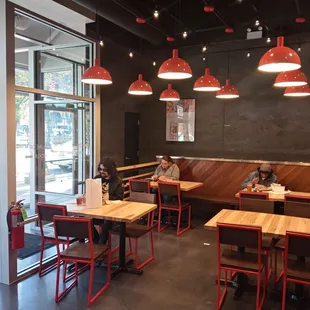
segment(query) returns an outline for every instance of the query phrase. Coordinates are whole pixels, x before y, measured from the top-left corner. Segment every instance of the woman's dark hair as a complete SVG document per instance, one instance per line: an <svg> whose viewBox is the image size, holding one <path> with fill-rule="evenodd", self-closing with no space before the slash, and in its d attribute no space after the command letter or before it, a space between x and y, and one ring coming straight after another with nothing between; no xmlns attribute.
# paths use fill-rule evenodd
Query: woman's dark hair
<svg viewBox="0 0 310 310"><path fill-rule="evenodd" d="M169 155L164 155L163 157L162 155L162 160L164 160L168 162L169 163L173 164L174 163L172 159Z"/></svg>
<svg viewBox="0 0 310 310"><path fill-rule="evenodd" d="M111 180L112 179L117 176L117 171L115 161L110 158L105 158L99 162L97 169L100 174L100 165L103 165L105 170L107 171L110 176Z"/></svg>

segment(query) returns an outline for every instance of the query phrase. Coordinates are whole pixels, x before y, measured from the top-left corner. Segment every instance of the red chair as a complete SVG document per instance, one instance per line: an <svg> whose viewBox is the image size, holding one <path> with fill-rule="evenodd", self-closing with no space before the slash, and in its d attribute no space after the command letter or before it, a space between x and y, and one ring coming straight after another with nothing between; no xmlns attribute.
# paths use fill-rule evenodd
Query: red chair
<svg viewBox="0 0 310 310"><path fill-rule="evenodd" d="M175 182L158 182L159 209L158 226L158 232L161 232L171 224L171 216L170 211L174 211L178 212L177 231L177 236L181 235L181 234L190 229L191 223L191 204L182 202L181 195L180 184ZM181 218L182 213L184 210L188 210L188 226L182 230L180 230ZM168 224L161 228L161 218L162 210L168 210ZM167 203L163 202L162 195L171 197L172 201Z"/></svg>
<svg viewBox="0 0 310 310"><path fill-rule="evenodd" d="M261 254L262 248L262 227L256 227L239 225L225 224L217 223L217 252L218 270L217 293L217 298L216 309L220 310L227 292L227 272L236 272L257 275L257 283L256 310L261 310L265 299L268 279L268 258L265 254ZM239 248L245 248L245 252L237 251L230 248L226 248L222 251L221 245L236 246ZM221 273L223 270L225 274L225 285L223 293L221 295ZM260 300L260 286L261 274L264 270L263 295ZM250 253L246 252L246 248L257 248L257 253Z"/></svg>
<svg viewBox="0 0 310 310"><path fill-rule="evenodd" d="M310 234L304 234L291 232L287 232L285 240L284 265L283 276L283 285L282 306L282 310L285 310L286 297L286 293L287 283L290 282L297 284L310 285L310 262L305 259L310 257ZM293 255L298 257L298 259L289 259L288 256Z"/></svg>
<svg viewBox="0 0 310 310"><path fill-rule="evenodd" d="M126 254L126 256L130 255L133 253L131 240L134 239L135 241L135 248L134 263L136 269L141 269L155 258L154 251L153 223L154 219L154 210L149 215L147 225L141 225L134 223L126 226L126 236L129 240L129 244L130 250ZM138 249L138 242L141 237L146 235L148 233L150 234L151 248L151 255L148 259L143 262L139 264ZM154 194L138 192L131 192L130 194L129 201L154 204L156 203L156 195ZM109 234L109 243L111 246L111 235L119 233L116 231L111 231ZM119 248L118 244L116 247L111 250L111 253L115 252ZM111 262L118 261L118 257Z"/></svg>
<svg viewBox="0 0 310 310"><path fill-rule="evenodd" d="M67 210L65 205L57 205L42 203L38 203L36 204L38 215L38 221L40 229L41 235L40 261L39 268L39 276L41 277L49 272L57 266L57 263L51 265L44 269L43 268L43 262L44 248L45 242L54 243L56 246L56 240L54 231L54 227L52 225L51 227L53 230L52 232L46 233L43 226L49 223L53 224L53 217L59 215L63 216L67 216ZM77 241L77 239L72 239L67 240L67 238L60 238L58 242L63 245L63 249L71 243ZM64 268L64 279L66 279L66 268ZM80 272L83 270L81 269L78 271Z"/></svg>
<svg viewBox="0 0 310 310"><path fill-rule="evenodd" d="M297 195L293 195L287 194L286 196L285 194L284 211L284 215L291 216L306 218L310 218L310 198L308 197L301 196ZM283 270L281 271L279 276L277 276L277 270L278 268L277 263L278 257L277 259L278 253L276 252L280 252L284 257L285 243L285 238L282 238L277 244L275 248L276 248L275 257L275 285L280 281L283 275Z"/></svg>
<svg viewBox="0 0 310 310"><path fill-rule="evenodd" d="M83 218L75 218L71 217L55 216L54 221L55 234L57 249L57 269L56 288L55 301L59 302L63 296L78 283L78 274L77 263L90 264L90 272L88 296L88 306L90 306L106 289L110 284L110 271L111 255L110 246L98 244L93 244L93 223L91 219ZM107 282L93 298L92 296L92 291L94 272L95 262L103 259L106 256L108 256L107 269ZM63 261L65 263L70 262L75 262L75 274L74 281L60 293L59 292L60 265ZM88 239L88 243L77 242L68 246L68 248L61 252L59 238L62 237L69 239L69 238Z"/></svg>
<svg viewBox="0 0 310 310"><path fill-rule="evenodd" d="M129 188L131 192L139 192L150 193L151 191L150 182L149 180L135 179L130 179L129 182Z"/></svg>
<svg viewBox="0 0 310 310"><path fill-rule="evenodd" d="M255 213L255 207L259 207L260 209L264 208L261 206L266 205L266 208L263 209L266 211L268 212L260 211L258 212L270 213L274 213L274 204L272 201L269 203L261 203L262 200L269 200L269 193L251 192L240 191L239 194L239 206L240 210L250 211L254 211ZM270 208L267 207L270 205Z"/></svg>

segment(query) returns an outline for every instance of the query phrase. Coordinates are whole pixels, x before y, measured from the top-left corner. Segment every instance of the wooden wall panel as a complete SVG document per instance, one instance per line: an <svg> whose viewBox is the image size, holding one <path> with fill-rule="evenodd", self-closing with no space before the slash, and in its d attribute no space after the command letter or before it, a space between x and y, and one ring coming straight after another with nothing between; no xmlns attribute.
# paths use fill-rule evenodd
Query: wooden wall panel
<svg viewBox="0 0 310 310"><path fill-rule="evenodd" d="M196 181L203 182L203 186L188 193L190 197L219 201L232 202L236 201L234 197L235 195L240 189L241 184L248 174L254 171L260 166L260 163L250 162L237 162L195 159L178 159L174 161L179 166L181 173L181 180ZM310 192L310 166L306 166L289 164L272 164L273 169L278 178L278 182L286 186L291 190L298 191Z"/></svg>

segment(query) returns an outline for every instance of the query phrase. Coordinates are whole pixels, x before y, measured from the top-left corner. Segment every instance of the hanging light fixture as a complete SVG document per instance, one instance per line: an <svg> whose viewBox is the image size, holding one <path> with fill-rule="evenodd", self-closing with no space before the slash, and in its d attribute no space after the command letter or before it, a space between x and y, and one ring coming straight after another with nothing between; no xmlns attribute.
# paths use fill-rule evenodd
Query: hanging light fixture
<svg viewBox="0 0 310 310"><path fill-rule="evenodd" d="M207 68L205 70L205 75L202 76L197 79L194 85L193 90L196 91L217 91L221 89L219 81L214 77L215 76L210 75L210 70L211 69Z"/></svg>
<svg viewBox="0 0 310 310"><path fill-rule="evenodd" d="M158 76L159 78L168 79L184 79L192 77L192 71L188 63L184 60L178 57L178 50L174 48L172 58L169 59L164 62L160 67L158 72Z"/></svg>
<svg viewBox="0 0 310 310"><path fill-rule="evenodd" d="M216 98L225 99L229 99L238 98L239 96L239 95L238 91L236 87L230 84L230 80L228 79L226 79L226 85L222 86L220 90L217 92L216 97Z"/></svg>
<svg viewBox="0 0 310 310"><path fill-rule="evenodd" d="M307 84L307 79L305 75L302 71L298 70L292 70L294 71L281 72L277 77L275 81L274 86L279 87L287 87L302 86Z"/></svg>
<svg viewBox="0 0 310 310"><path fill-rule="evenodd" d="M287 87L285 91L284 96L293 97L301 97L310 96L310 89L308 85L303 85L305 86Z"/></svg>
<svg viewBox="0 0 310 310"><path fill-rule="evenodd" d="M230 74L230 56L228 52L228 66L226 83L225 85L221 87L221 88L216 94L216 98L223 99L232 99L237 98L240 96L236 87L230 84L230 78L229 80Z"/></svg>
<svg viewBox="0 0 310 310"><path fill-rule="evenodd" d="M173 89L171 84L168 84L168 88L163 91L160 96L159 100L164 101L179 101L180 99L180 97L177 91Z"/></svg>
<svg viewBox="0 0 310 310"><path fill-rule="evenodd" d="M87 69L82 76L81 82L89 84L101 85L105 85L112 84L112 79L110 73L104 68L100 66L98 57L95 60L95 65Z"/></svg>
<svg viewBox="0 0 310 310"><path fill-rule="evenodd" d="M292 49L284 46L284 38L285 37L281 36L277 38L277 47L272 48L263 55L259 63L258 70L266 72L279 72L295 70L301 68L301 62L299 57L297 53Z"/></svg>
<svg viewBox="0 0 310 310"><path fill-rule="evenodd" d="M104 68L100 66L100 61L98 57L97 59L96 57L94 66L92 66L86 70L85 71L82 76L81 81L81 82L89 84L100 85L105 85L112 84L112 79L110 73ZM99 36L99 17L96 11L96 29L97 41L99 38L99 43L101 46L101 40L103 44L103 42L101 37L97 37Z"/></svg>
<svg viewBox="0 0 310 310"><path fill-rule="evenodd" d="M137 80L131 84L128 90L128 93L132 95L151 95L153 92L151 87L149 83L143 80L143 78L142 74L139 74L138 76L138 80Z"/></svg>

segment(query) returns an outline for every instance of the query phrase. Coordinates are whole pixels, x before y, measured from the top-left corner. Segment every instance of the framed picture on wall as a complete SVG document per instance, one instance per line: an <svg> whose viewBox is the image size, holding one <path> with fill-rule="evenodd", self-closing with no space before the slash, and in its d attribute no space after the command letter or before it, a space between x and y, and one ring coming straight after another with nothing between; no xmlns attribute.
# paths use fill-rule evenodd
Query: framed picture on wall
<svg viewBox="0 0 310 310"><path fill-rule="evenodd" d="M179 101L170 101L166 102L166 141L185 142L195 142L195 99L183 99Z"/></svg>

